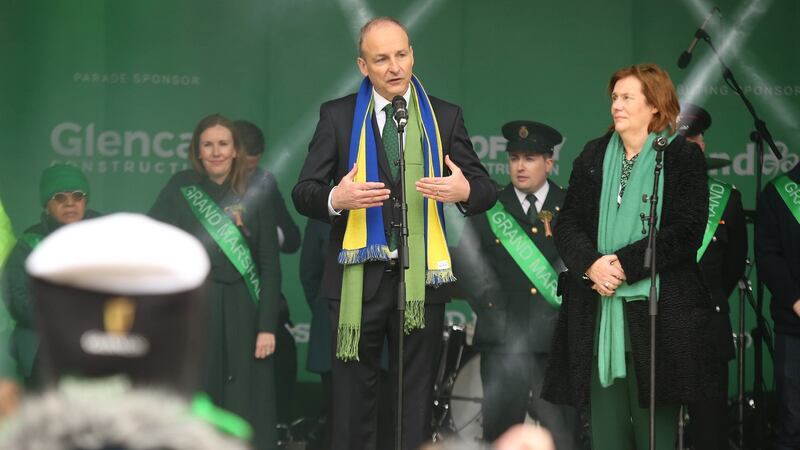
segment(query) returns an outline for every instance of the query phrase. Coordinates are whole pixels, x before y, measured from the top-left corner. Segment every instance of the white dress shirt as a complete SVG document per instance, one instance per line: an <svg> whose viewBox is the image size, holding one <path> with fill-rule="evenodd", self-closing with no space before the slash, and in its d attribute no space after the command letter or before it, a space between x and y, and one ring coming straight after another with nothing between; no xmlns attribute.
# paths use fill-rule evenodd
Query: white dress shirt
<svg viewBox="0 0 800 450"><path fill-rule="evenodd" d="M382 139L383 128L386 122L386 113L383 109L386 105L391 103L391 100L388 100L383 97L373 88L373 105L379 132ZM342 210L334 210L331 204L333 189L337 189L335 185L334 188L330 191L327 204L328 206L328 212L330 216L339 215L341 214ZM411 89L410 84L403 96L408 106L410 103L410 95ZM404 145L406 133L402 134Z"/></svg>
<svg viewBox="0 0 800 450"><path fill-rule="evenodd" d="M549 182L545 181L542 187L541 187L536 191L532 193L536 198L535 207L537 213L541 211L547 195L549 191ZM514 187L514 189L522 208L525 213L528 214L528 211L531 205L527 198L526 198L528 194Z"/></svg>

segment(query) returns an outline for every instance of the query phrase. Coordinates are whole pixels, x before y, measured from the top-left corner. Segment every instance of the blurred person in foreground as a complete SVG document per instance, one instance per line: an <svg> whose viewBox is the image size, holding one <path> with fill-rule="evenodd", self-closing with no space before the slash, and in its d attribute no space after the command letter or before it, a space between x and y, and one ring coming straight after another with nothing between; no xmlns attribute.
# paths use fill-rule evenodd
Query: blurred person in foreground
<svg viewBox="0 0 800 450"><path fill-rule="evenodd" d="M514 425L504 432L497 440L490 444L485 444L477 442L464 442L457 439L446 440L442 442L423 446L421 450L557 450L552 434L548 430L537 423L531 424L526 423Z"/></svg>
<svg viewBox="0 0 800 450"><path fill-rule="evenodd" d="M202 245L188 233L137 214L116 214L59 229L43 240L26 261L26 269L31 278L31 293L40 325L42 392L31 395L0 433L0 449L18 450L39 449L66 450L152 449L175 450L246 450L250 429L245 421L216 407L203 395L195 395L200 384L206 326L205 280L209 270L209 260Z"/></svg>
<svg viewBox="0 0 800 450"><path fill-rule="evenodd" d="M603 137L590 141L574 162L568 190L554 234L558 250L568 270L561 277L562 303L542 396L549 401L589 408L593 450L648 449L649 429L650 319L647 300L650 288L650 271L643 266L648 239L640 214L650 215L650 204L642 201L643 195L652 195L657 154L653 143L661 136L669 142L663 150L663 172L659 180L656 236L658 309L656 352L656 436L658 448L675 448L679 405L707 397L709 365L707 328L713 309L696 260L708 213L708 191L705 161L699 148L675 132L679 105L674 85L665 71L654 64L639 64L617 70L607 84L613 123Z"/></svg>
<svg viewBox="0 0 800 450"><path fill-rule="evenodd" d="M7 310L5 303L1 301L3 292L0 288L0 421L4 420L7 416L15 411L19 403L20 395L19 379L15 360L11 357L9 344L11 333L14 327L14 322ZM6 213L1 199L0 201L0 272L3 269L6 259L16 242L10 219Z"/></svg>

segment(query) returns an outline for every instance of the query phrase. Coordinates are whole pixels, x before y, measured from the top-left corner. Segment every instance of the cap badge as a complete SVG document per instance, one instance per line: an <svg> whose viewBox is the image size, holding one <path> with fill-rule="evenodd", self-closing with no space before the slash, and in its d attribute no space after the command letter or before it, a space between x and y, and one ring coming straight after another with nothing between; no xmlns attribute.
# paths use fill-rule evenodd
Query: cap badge
<svg viewBox="0 0 800 450"><path fill-rule="evenodd" d="M529 135L529 131L527 127L528 126L522 125L519 129L518 134L521 139L526 139Z"/></svg>
<svg viewBox="0 0 800 450"><path fill-rule="evenodd" d="M135 305L133 301L126 297L115 297L108 300L105 304L103 313L105 330L110 334L127 334L132 327L135 316Z"/></svg>

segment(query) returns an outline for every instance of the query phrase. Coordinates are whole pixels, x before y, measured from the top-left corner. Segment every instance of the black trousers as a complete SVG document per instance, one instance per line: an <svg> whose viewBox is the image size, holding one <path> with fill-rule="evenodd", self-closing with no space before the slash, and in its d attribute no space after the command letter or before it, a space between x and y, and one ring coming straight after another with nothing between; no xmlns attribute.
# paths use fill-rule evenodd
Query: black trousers
<svg viewBox="0 0 800 450"><path fill-rule="evenodd" d="M718 363L718 367L715 367L717 382L720 387L724 387L724 391L717 392L715 398L696 402L689 404L690 425L687 433L691 439L693 448L701 450L728 450L728 407L727 403L728 369L728 361Z"/></svg>
<svg viewBox="0 0 800 450"><path fill-rule="evenodd" d="M346 450L375 449L377 440L377 403L381 353L386 337L389 343L390 385L392 389L392 399L396 399L397 369L399 315L396 305L396 288L399 277L397 272L386 272L383 276L375 296L362 303L362 326L359 344L359 361L344 362L334 357L332 363L332 402L329 416L332 422L331 448L335 450ZM444 316L444 304L425 304L425 327L404 336L404 383L402 449L415 450L432 438L431 428L434 378L441 347ZM340 305L339 301L330 301L334 354L337 340L337 328Z"/></svg>

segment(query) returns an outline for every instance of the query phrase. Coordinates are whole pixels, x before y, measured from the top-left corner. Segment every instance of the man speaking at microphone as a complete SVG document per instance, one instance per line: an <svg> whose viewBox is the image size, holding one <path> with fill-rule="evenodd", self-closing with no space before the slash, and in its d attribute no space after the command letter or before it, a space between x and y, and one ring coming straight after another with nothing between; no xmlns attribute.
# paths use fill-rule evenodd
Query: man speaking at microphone
<svg viewBox="0 0 800 450"><path fill-rule="evenodd" d="M406 290L403 323L404 346L403 421L402 448L415 449L431 438L430 426L434 375L441 342L446 291L437 287L455 280L446 244L443 205L455 202L466 215L482 213L494 204L497 192L472 147L459 107L429 96L413 73L414 54L406 28L394 18L380 17L365 23L360 32L357 65L364 77L358 93L324 103L308 154L291 197L300 214L332 223L322 287L329 298L334 335L335 355L332 366L332 449L374 448L375 436L376 382L384 337L388 337L390 348L390 371L395 378L400 320L396 298L400 270L396 248L400 240L396 226L401 220L400 186L404 180L408 215L409 268L405 272ZM401 143L393 117L400 102L391 101L400 95L406 102L408 119L403 138L406 177L401 181L399 165Z"/></svg>

